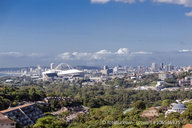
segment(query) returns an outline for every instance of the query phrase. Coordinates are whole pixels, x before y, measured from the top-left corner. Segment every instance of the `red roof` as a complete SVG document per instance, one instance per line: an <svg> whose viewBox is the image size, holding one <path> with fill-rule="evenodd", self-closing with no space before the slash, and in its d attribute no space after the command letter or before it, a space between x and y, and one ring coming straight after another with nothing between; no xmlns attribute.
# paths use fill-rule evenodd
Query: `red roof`
<svg viewBox="0 0 192 128"><path fill-rule="evenodd" d="M0 124L4 124L17 123L15 121L11 120L6 116L0 113Z"/></svg>

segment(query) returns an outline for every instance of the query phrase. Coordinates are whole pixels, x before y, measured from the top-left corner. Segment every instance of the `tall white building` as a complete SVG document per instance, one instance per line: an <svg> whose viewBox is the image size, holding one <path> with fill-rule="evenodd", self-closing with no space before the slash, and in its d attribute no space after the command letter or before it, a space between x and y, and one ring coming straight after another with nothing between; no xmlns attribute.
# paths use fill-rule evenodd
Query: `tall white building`
<svg viewBox="0 0 192 128"><path fill-rule="evenodd" d="M168 72L173 71L175 67L172 65L170 64L165 66L165 71Z"/></svg>
<svg viewBox="0 0 192 128"><path fill-rule="evenodd" d="M154 61L151 66L151 71L154 72L158 72L159 70L158 63L157 65Z"/></svg>
<svg viewBox="0 0 192 128"><path fill-rule="evenodd" d="M50 69L54 69L54 63L51 63L50 65Z"/></svg>

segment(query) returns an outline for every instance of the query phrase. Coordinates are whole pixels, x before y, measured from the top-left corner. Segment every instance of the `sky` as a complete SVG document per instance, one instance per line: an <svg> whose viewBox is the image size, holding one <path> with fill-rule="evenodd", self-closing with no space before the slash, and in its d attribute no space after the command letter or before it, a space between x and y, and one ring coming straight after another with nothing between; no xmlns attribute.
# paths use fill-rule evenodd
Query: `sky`
<svg viewBox="0 0 192 128"><path fill-rule="evenodd" d="M162 63L160 62L171 63L177 65L192 65L192 0L0 0L0 67L32 66L41 65L48 65L53 62L56 63L66 62L74 66L79 65L89 65L93 66L100 65L142 65L149 65L153 62Z"/></svg>

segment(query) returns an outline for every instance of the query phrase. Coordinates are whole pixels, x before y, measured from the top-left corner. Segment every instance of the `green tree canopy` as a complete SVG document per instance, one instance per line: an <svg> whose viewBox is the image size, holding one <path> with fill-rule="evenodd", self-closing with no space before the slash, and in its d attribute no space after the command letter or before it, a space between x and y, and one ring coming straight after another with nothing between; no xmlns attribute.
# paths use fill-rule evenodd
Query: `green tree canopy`
<svg viewBox="0 0 192 128"><path fill-rule="evenodd" d="M57 120L55 117L51 116L49 116L42 118L38 119L38 121L34 126L34 128L63 128L67 127L67 123L66 122Z"/></svg>
<svg viewBox="0 0 192 128"><path fill-rule="evenodd" d="M137 101L132 105L136 108L139 109L145 109L146 107L144 102L140 100L139 100Z"/></svg>
<svg viewBox="0 0 192 128"><path fill-rule="evenodd" d="M171 103L175 102L174 101L169 99L166 99L162 101L162 106L167 107L169 107Z"/></svg>

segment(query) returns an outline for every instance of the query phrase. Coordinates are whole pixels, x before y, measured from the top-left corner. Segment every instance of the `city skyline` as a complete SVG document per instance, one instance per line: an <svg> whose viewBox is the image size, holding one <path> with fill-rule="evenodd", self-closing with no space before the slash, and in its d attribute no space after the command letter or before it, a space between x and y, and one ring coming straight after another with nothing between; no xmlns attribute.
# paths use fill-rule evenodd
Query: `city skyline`
<svg viewBox="0 0 192 128"><path fill-rule="evenodd" d="M0 18L1 16L0 25L0 67L5 67L39 65L48 65L52 62L58 63L61 62L66 62L72 65L103 65L107 64L138 65L149 65L153 62L158 62L173 63L177 65L188 65L192 64L191 55L192 57L192 38L190 34L192 31L192 2L189 0L80 0L68 0L64 1L60 0L56 2L52 0L23 0L11 1L2 0L0 3Z"/></svg>

